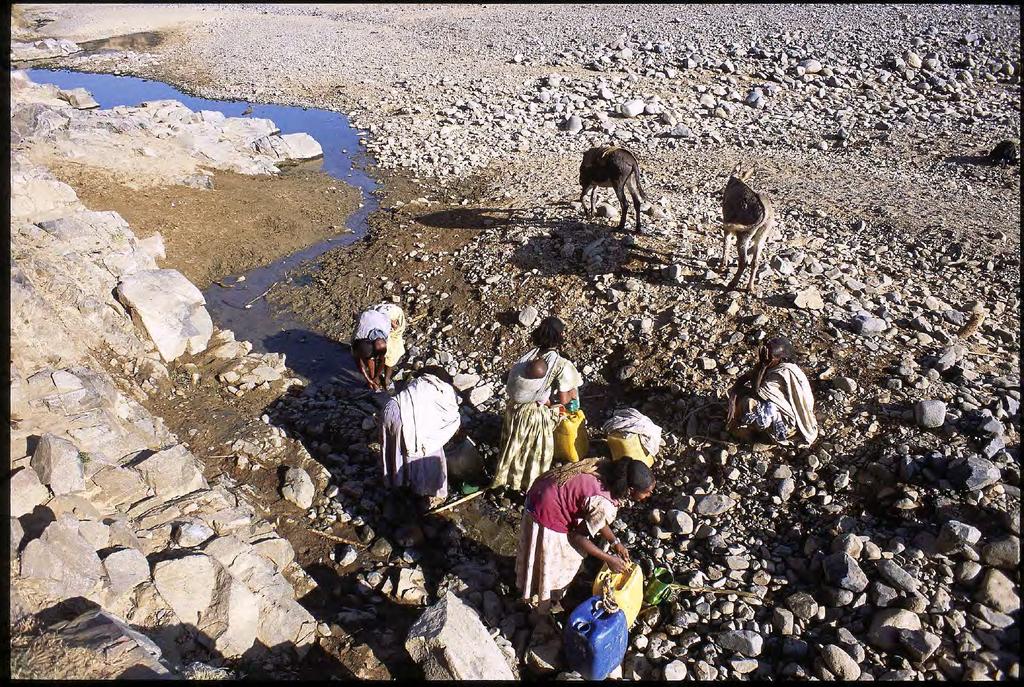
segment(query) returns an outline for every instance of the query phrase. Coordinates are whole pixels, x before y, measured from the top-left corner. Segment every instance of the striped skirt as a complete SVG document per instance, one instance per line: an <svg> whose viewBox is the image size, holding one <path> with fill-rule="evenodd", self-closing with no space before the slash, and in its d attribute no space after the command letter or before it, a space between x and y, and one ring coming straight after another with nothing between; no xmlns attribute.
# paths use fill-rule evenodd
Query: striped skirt
<svg viewBox="0 0 1024 687"><path fill-rule="evenodd" d="M556 422L556 410L530 402L519 404L509 403L506 407L502 430L501 451L491 488L504 486L524 492L529 489L534 480L550 468L554 453L554 430Z"/></svg>

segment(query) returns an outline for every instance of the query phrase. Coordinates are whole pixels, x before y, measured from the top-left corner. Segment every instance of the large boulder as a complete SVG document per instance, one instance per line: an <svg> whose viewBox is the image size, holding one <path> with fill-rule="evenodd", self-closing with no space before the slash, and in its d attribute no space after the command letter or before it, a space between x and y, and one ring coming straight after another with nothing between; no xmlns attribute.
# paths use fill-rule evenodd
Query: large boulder
<svg viewBox="0 0 1024 687"><path fill-rule="evenodd" d="M257 598L245 584L235 579L216 559L201 553L195 553L178 558L159 562L154 566L153 577L157 590L178 616L182 623L193 626L212 640L215 648L226 657L237 657L252 647L257 637L257 624L263 620Z"/></svg>
<svg viewBox="0 0 1024 687"><path fill-rule="evenodd" d="M10 518L10 560L14 562L20 549L21 543L24 537L24 529L19 519L15 517Z"/></svg>
<svg viewBox="0 0 1024 687"><path fill-rule="evenodd" d="M315 487L311 478L305 470L298 467L292 467L287 470L281 490L283 498L303 509L311 508L315 495Z"/></svg>
<svg viewBox="0 0 1024 687"><path fill-rule="evenodd" d="M81 51L83 49L72 41L64 39L45 38L41 40L30 42L12 42L10 46L10 61L28 61L60 57Z"/></svg>
<svg viewBox="0 0 1024 687"><path fill-rule="evenodd" d="M753 657L761 654L763 642L763 637L756 632L745 630L731 630L718 635L718 644L723 648L745 657Z"/></svg>
<svg viewBox="0 0 1024 687"><path fill-rule="evenodd" d="M77 203L77 195L70 186L54 179L42 177L22 172L16 173L12 172L10 182L11 220L22 219L34 222L61 215L71 210L73 205ZM60 127L61 120L55 121L48 120L47 127ZM52 119L57 119L56 113ZM62 122L66 125L66 119Z"/></svg>
<svg viewBox="0 0 1024 687"><path fill-rule="evenodd" d="M44 104L35 103L12 103L11 110L11 139L13 143L19 143L32 138L46 139L54 137L56 133L67 129L70 119L64 114Z"/></svg>
<svg viewBox="0 0 1024 687"><path fill-rule="evenodd" d="M90 480L96 486L88 492L90 499L100 505L112 510L121 507L128 507L145 498L149 492L149 487L137 471L116 466L111 466L102 469L91 476Z"/></svg>
<svg viewBox="0 0 1024 687"><path fill-rule="evenodd" d="M423 668L425 677L429 680L514 680L515 676L507 664L502 653L473 609L449 592L435 604L427 609L410 629L406 644L409 655Z"/></svg>
<svg viewBox="0 0 1024 687"><path fill-rule="evenodd" d="M978 455L973 455L959 459L949 466L947 478L955 488L971 491L976 491L1001 481L1001 471L994 463Z"/></svg>
<svg viewBox="0 0 1024 687"><path fill-rule="evenodd" d="M919 616L911 611L895 608L887 608L879 611L875 614L868 632L868 638L871 644L880 649L888 651L896 648L899 644L899 630L906 630L915 631L921 629L922 625Z"/></svg>
<svg viewBox="0 0 1024 687"><path fill-rule="evenodd" d="M989 568L976 594L976 598L986 605L1000 612L1009 614L1017 611L1020 607L1020 598L1019 593L1011 579L1000 570Z"/></svg>
<svg viewBox="0 0 1024 687"><path fill-rule="evenodd" d="M85 487L83 464L77 448L70 442L47 432L41 437L34 452L30 463L42 483L49 485L51 490L57 495L82 491Z"/></svg>
<svg viewBox="0 0 1024 687"><path fill-rule="evenodd" d="M113 594L119 595L130 591L140 584L150 580L150 568L148 560L139 550L132 548L124 548L111 553L103 559L103 566Z"/></svg>
<svg viewBox="0 0 1024 687"><path fill-rule="evenodd" d="M172 361L187 352L193 354L203 352L214 330L212 320L205 306L205 300L200 290L176 270L168 269L140 270L123 278L117 288L117 297L131 312L133 321L147 332L165 361Z"/></svg>
<svg viewBox="0 0 1024 687"><path fill-rule="evenodd" d="M203 554L193 554L170 560L160 561L153 567L153 577L157 590L183 623L198 626L202 614L211 604L216 587L219 567L215 560Z"/></svg>
<svg viewBox="0 0 1024 687"><path fill-rule="evenodd" d="M829 671L841 680L850 681L859 679L861 672L859 664L845 650L834 644L825 644L819 651L822 661Z"/></svg>
<svg viewBox="0 0 1024 687"><path fill-rule="evenodd" d="M306 609L293 599L285 598L269 598L261 593L258 597L258 620L255 628L257 639L265 646L273 650L293 649L300 659L305 655L316 638L317 622Z"/></svg>
<svg viewBox="0 0 1024 687"><path fill-rule="evenodd" d="M59 90L59 97L67 102L77 109L91 109L98 108L99 104L85 88L76 88L68 90Z"/></svg>
<svg viewBox="0 0 1024 687"><path fill-rule="evenodd" d="M32 512L34 508L48 501L50 497L50 490L40 482L37 472L33 469L24 468L13 474L10 479L10 516L17 518Z"/></svg>
<svg viewBox="0 0 1024 687"><path fill-rule="evenodd" d="M72 515L64 514L48 525L39 538L28 542L22 551L20 568L21 576L38 582L43 592L51 599L63 599L80 596L89 597L95 591L103 573L101 562L94 548L80 533L78 520Z"/></svg>
<svg viewBox="0 0 1024 687"><path fill-rule="evenodd" d="M843 550L825 557L822 562L824 575L830 585L856 593L862 592L868 585L868 579L855 559Z"/></svg>
<svg viewBox="0 0 1024 687"><path fill-rule="evenodd" d="M915 406L914 411L915 421L920 428L935 428L940 427L944 424L946 415L947 408L946 403L940 400L919 400Z"/></svg>
<svg viewBox="0 0 1024 687"><path fill-rule="evenodd" d="M134 464L147 484L152 487L161 499L166 500L209 487L195 462L184 446L178 445L157 452Z"/></svg>
<svg viewBox="0 0 1024 687"><path fill-rule="evenodd" d="M323 150L319 143L311 136L305 133L265 136L253 142L252 146L255 151L282 161L315 159L323 156Z"/></svg>
<svg viewBox="0 0 1024 687"><path fill-rule="evenodd" d="M132 629L122 620L102 609L96 608L85 612L71 620L58 623L50 628L66 645L89 649L97 654L100 659L109 665L124 669L116 677L141 679L148 678L173 677L162 660L160 648L146 636Z"/></svg>
<svg viewBox="0 0 1024 687"><path fill-rule="evenodd" d="M295 590L278 570L275 563L261 555L258 548L234 536L216 537L204 545L203 551L221 563L235 579L245 584L254 595L258 619L255 626L256 637L262 645L271 649L292 648L301 659L316 637L316 620L294 598Z"/></svg>

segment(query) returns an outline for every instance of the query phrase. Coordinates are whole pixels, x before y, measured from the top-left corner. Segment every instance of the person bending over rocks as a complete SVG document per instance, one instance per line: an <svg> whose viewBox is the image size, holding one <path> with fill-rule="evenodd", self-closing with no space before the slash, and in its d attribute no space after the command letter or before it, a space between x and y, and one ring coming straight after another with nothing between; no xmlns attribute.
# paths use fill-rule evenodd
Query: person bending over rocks
<svg viewBox="0 0 1024 687"><path fill-rule="evenodd" d="M523 599L529 603L535 596L538 600L536 610L540 616L546 615L554 601L559 601L578 572L585 556L590 555L602 560L615 572L624 572L630 560L629 552L608 527L615 520L618 509L624 500L643 501L654 491L655 479L649 468L640 461L624 458L617 461L587 459L557 467L538 478L527 493L516 560L517 585ZM598 534L610 544L614 554L603 551L590 538Z"/></svg>
<svg viewBox="0 0 1024 687"><path fill-rule="evenodd" d="M361 312L352 340L351 350L359 370L371 390L378 391L392 386L391 379L394 367L405 351L404 334L406 324L404 312L399 306L389 303L383 303Z"/></svg>
<svg viewBox="0 0 1024 687"><path fill-rule="evenodd" d="M554 430L559 418L558 406L563 404L570 413L579 408L578 389L583 380L573 363L561 356L557 350L564 342L564 324L558 317L548 317L543 320L531 335L536 347L524 355L511 367L506 384L508 400L504 416L497 469L490 488L505 486L525 492L535 479L550 468L554 453ZM556 395L556 402L552 402L552 393Z"/></svg>
<svg viewBox="0 0 1024 687"><path fill-rule="evenodd" d="M728 403L727 429L740 439L757 438L789 446L798 433L803 443L812 444L818 436L818 426L813 410L814 398L807 378L801 369L792 362L793 348L789 340L780 336L767 340L760 348L756 365L738 379L729 392Z"/></svg>
<svg viewBox="0 0 1024 687"><path fill-rule="evenodd" d="M443 448L459 429L461 420L456 392L452 385L452 377L440 366L427 366L420 371L419 375L381 409L381 456L384 479L393 487L408 487L415 493L428 498L427 507L433 507L448 497L446 457Z"/></svg>

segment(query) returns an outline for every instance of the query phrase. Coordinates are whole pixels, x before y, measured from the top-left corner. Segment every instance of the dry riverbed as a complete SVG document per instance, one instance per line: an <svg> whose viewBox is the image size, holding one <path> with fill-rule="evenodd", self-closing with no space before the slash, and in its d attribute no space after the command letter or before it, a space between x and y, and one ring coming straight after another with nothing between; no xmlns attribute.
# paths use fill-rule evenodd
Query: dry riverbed
<svg viewBox="0 0 1024 687"><path fill-rule="evenodd" d="M659 486L650 502L623 511L615 527L637 559L671 566L678 581L754 592L755 598L689 594L663 606L637 625L623 669L626 678L1006 679L1019 676L1019 288L1020 167L989 164L982 153L1000 138L1019 138L1019 11L1009 8L802 6L563 8L529 14L518 8L286 8L179 8L173 13L52 10L45 33L85 40L121 32L176 29L150 53L67 58L67 66L154 75L210 94L349 108L355 124L368 127L384 191L366 240L326 253L301 281L276 286L267 298L331 340L346 341L360 309L382 300L399 301L410 319L408 367L435 361L479 380L464 396L465 429L491 464L496 456L507 366L526 349L537 317L555 313L568 323L566 354L584 373L583 405L594 433L614 406L632 405L664 427L667 443L656 464ZM380 488L372 401L320 379L287 396L225 394L214 382L156 410L201 449L207 468L251 485L329 598L314 605L333 637L323 642L358 676L416 675L401 646L415 610L392 604L384 577L397 568L421 568L432 596L458 576L482 618L514 652L523 675L558 675L560 639L528 626L516 602L510 552L493 541L515 529L520 495L487 495L452 517L466 526L396 512L396 499ZM264 239L286 253L274 222L297 214L309 228L345 206L314 180L231 181L219 174L213 191L183 191L194 222L160 213L179 198L149 188L140 214L116 207L141 235L159 228L168 244L168 261L194 278L258 259L241 205L254 187L295 185L289 212L257 197ZM757 344L775 333L793 338L814 391L822 439L807 451L736 444L722 432L724 390L753 360ZM769 193L778 211L779 235L767 246L759 294L726 292L719 256L720 191L729 168L740 160L757 162L754 187ZM287 429L329 470L339 489L305 514L281 499L276 475L240 467L226 443L264 422ZM579 152L610 140L638 151L647 188L646 233L616 233L617 202L585 222L576 201ZM119 196L64 168L87 202L120 203ZM342 564L346 552L309 531L314 526L373 548ZM881 636L911 616L916 629L890 642ZM942 404L937 423L917 416L921 401ZM459 566L485 566L496 574L479 584ZM590 569L572 587L572 602L588 594ZM309 48L301 40L318 28L327 44ZM963 326L980 312L985 321L971 334ZM344 83L326 64L345 63ZM219 188L239 194L211 200Z"/></svg>

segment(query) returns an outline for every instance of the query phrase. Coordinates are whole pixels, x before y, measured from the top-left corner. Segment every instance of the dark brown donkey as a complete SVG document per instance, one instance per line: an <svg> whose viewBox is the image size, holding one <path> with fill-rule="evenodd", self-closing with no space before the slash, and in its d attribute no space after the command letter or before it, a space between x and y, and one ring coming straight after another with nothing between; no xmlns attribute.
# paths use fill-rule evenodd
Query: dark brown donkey
<svg viewBox="0 0 1024 687"><path fill-rule="evenodd" d="M628 209L625 193L628 189L634 204L636 216L636 230L641 231L640 199L648 200L641 186L639 164L635 155L626 149L615 146L602 146L589 149L584 154L580 169L580 179L581 191L580 202L588 219L593 216L596 190L599 187L610 187L614 189L621 206L621 218L618 227L620 231L625 229ZM588 190L590 194L590 208L584 201Z"/></svg>

